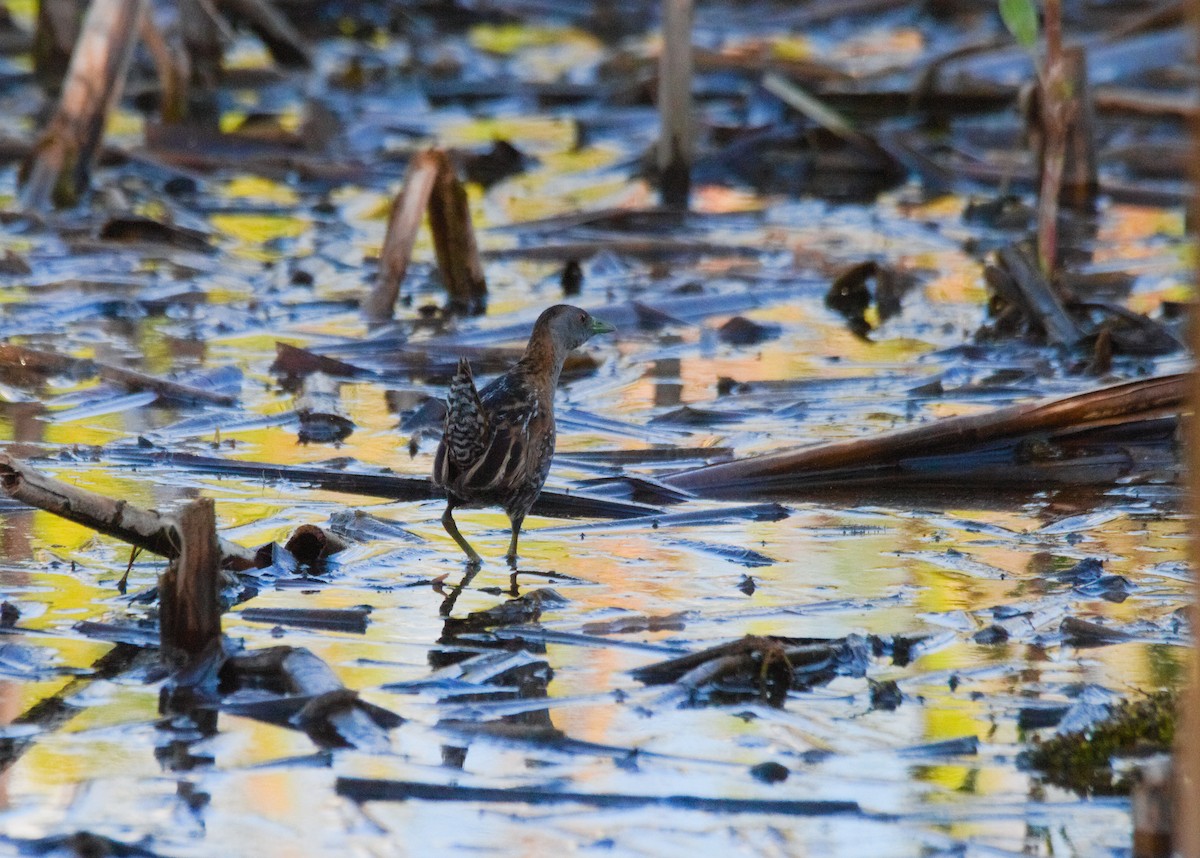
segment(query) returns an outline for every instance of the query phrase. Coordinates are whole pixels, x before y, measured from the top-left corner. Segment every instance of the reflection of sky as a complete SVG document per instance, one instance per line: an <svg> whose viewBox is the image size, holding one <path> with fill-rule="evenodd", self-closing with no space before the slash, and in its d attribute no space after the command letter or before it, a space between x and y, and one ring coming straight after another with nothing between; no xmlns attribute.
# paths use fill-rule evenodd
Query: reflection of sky
<svg viewBox="0 0 1200 858"><path fill-rule="evenodd" d="M648 694L627 672L659 656L632 648L549 644L551 721L571 739L644 752L634 768L600 751L567 753L518 742L471 740L462 773L441 767L440 709L432 695L389 694L378 687L428 675L428 654L442 633L441 594L409 583L461 572L460 558L438 524L439 504L393 504L297 487L106 466L102 459L58 462L50 470L83 486L161 509L199 493L214 497L226 536L257 545L351 505L403 524L424 541L417 549L377 540L353 547L330 585L310 594L287 589L260 594L255 606L374 607L365 637L289 629L282 642L309 647L336 667L346 684L410 720L395 734L395 758L339 754L331 769L254 767L313 751L301 734L222 715L221 734L190 748L216 761L186 777L211 794L204 839L175 796L178 778L155 762L157 691L134 678L80 685L77 718L36 743L8 773L4 832L24 836L85 826L131 840L152 832L178 854L209 854L250 837L268 855L312 854L313 846L377 848L391 836L447 849L507 846L524 854L615 841L615 854L714 852L913 855L971 837L1003 849L1043 854L1062 837L1086 854L1127 842L1126 806L1043 793L1059 806L1024 805L1036 791L1012 761L1019 748L1014 715L1027 698L1065 700L1069 685L1088 682L1124 693L1175 682L1183 652L1170 638L1170 614L1187 601L1183 525L1176 515L1132 494L1104 499L1101 514L1088 518L1091 502L1038 496L1002 508L917 512L894 505L846 508L815 502L793 503L784 521L723 523L684 530L623 528L537 533L560 522L530 519L522 568L568 573L584 583L523 579L523 589L549 585L569 601L543 616L544 628L567 632L616 616L682 614L680 628L613 638L697 648L750 633L823 638L855 633L932 635L936 643L905 668L876 660L871 677L897 680L907 699L896 712L871 712L864 681L844 678L791 699L783 712L754 705L658 711L648 718L636 704ZM639 449L660 438L682 446L730 445L741 454L868 433L1029 397L1031 392L911 401L905 391L943 373L962 385L985 377L995 367L938 351L967 342L981 318L980 267L962 249L961 199L910 206L896 193L875 209L755 199L741 192L702 187L696 207L710 213L758 212L742 219L702 221L693 238L769 249L761 259L711 259L668 266L591 261L582 301L595 305L629 296L649 304L694 281L730 292L784 284L803 272L824 281L846 264L870 256L918 272L920 284L870 344L850 335L813 288L748 316L781 327L781 336L749 349L721 345L714 333L724 316L654 332L630 330L590 346L602 369L561 392L560 403L636 425L626 434L564 428L559 450ZM110 360L143 355L142 369L157 374L234 364L244 371L243 404L254 416L281 415L292 406L269 372L276 340L314 347L367 333L356 314L312 303L355 296L364 289L363 256L378 253L391 188L345 187L333 194L337 215L311 213L317 198L262 180L234 180L207 201L222 253L190 260L194 272L93 256L78 259L79 277L123 274L201 291L208 302L162 316L70 321L61 347ZM124 615L112 585L129 559L125 547L44 513L16 513L0 529L0 587L57 665L86 669L106 649L71 632L75 622ZM505 136L540 159L536 168L471 199L481 226L653 199L643 185L624 178L640 139L577 145L572 122L541 115L438 121L440 140L462 146ZM564 784L578 791L855 799L871 812L902 814L898 825L857 819L719 818L688 812L379 804L360 812L331 796L336 773L498 786ZM430 468L430 440L411 459L382 395L388 387L438 395L438 386L400 378L342 384L340 401L358 428L341 447L299 446L291 425L228 429L181 441L199 452L296 465L349 456L369 468L421 475ZM1180 294L1186 275L1179 214L1115 206L1101 213L1100 262L1139 259L1139 310ZM0 412L0 436L58 449L132 441L195 412L142 407L53 423L31 422L12 407ZM492 313L482 328L557 300L557 264L489 261ZM455 605L456 616L493 607L509 579L498 560L507 542L505 517L496 511L465 511L459 521L489 563ZM1044 585L1044 570L1101 556L1107 573L1128 577L1139 589L1123 605L1087 600ZM1079 651L1041 642L1067 613L1104 618L1153 640ZM1007 643L980 647L969 640L997 605L1029 606L1031 630ZM65 685L63 677L37 675L1 685L7 719ZM739 421L708 427L637 429L680 403L727 412ZM900 750L970 735L981 740L979 754L945 758ZM278 643L269 629L230 615L225 628L255 647ZM768 759L793 769L788 782L769 788L748 777L748 768ZM88 297L78 284L43 289L36 299L53 309ZM731 398L715 395L721 378L783 384ZM752 549L778 561L749 569L721 556L728 546ZM528 74L539 76L560 57L542 34ZM143 557L133 566L131 589L150 586L161 564ZM552 481L594 477L601 470L574 463L557 468ZM93 382L53 381L46 395L88 394ZM1058 378L1032 394L1079 390L1091 380ZM484 231L484 249L512 246L512 235ZM295 263L316 275L312 288L288 280ZM844 50L870 58L881 46L868 39ZM416 306L439 298L420 277ZM512 34L476 34L489 51ZM1018 369L1042 358L1002 354ZM1075 529L1041 528L1081 514ZM423 234L415 268L432 256ZM738 588L747 573L757 584L752 596Z"/></svg>

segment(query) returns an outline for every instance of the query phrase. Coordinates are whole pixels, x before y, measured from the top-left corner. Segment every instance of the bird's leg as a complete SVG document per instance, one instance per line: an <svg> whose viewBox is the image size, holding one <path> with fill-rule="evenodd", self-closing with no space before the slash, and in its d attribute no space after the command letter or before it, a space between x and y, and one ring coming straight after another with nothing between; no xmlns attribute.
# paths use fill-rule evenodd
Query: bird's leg
<svg viewBox="0 0 1200 858"><path fill-rule="evenodd" d="M522 512L517 514L510 514L511 530L512 534L508 551L506 555L506 559L510 567L515 569L517 564L517 550L520 531L525 516Z"/></svg>
<svg viewBox="0 0 1200 858"><path fill-rule="evenodd" d="M481 558L473 548L460 533L452 514L454 503L449 501L441 520L444 528L468 557L468 565L477 566L481 564Z"/></svg>

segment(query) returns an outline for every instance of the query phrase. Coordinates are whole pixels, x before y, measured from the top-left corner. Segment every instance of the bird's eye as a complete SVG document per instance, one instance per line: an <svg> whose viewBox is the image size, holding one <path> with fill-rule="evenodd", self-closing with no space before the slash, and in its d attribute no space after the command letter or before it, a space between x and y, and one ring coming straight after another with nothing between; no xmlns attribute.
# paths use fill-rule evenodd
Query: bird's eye
<svg viewBox="0 0 1200 858"><path fill-rule="evenodd" d="M581 322L585 322L586 320L586 314L581 313L579 317L579 321Z"/></svg>

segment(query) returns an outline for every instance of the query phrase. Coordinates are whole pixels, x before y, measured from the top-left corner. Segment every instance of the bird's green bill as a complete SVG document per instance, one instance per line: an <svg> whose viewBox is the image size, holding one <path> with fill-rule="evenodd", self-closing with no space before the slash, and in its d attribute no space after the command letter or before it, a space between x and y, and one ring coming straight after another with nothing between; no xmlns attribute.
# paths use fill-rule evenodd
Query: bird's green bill
<svg viewBox="0 0 1200 858"><path fill-rule="evenodd" d="M591 326L590 330L593 335L613 332L616 330L615 326L608 322L593 317L591 320Z"/></svg>

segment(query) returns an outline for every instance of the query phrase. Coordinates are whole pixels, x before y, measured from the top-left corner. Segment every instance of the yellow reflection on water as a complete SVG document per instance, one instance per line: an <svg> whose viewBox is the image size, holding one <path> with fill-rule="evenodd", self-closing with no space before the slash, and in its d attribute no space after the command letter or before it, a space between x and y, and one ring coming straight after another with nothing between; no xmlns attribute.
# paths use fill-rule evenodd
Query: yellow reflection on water
<svg viewBox="0 0 1200 858"><path fill-rule="evenodd" d="M214 230L234 240L234 245L229 249L231 253L251 259L272 260L277 258L277 252L264 250L261 246L265 243L273 240L299 237L309 229L311 223L306 217L260 214L223 213L210 215L209 220Z"/></svg>
<svg viewBox="0 0 1200 858"><path fill-rule="evenodd" d="M530 115L496 118L475 118L449 121L440 127L439 134L442 145L467 147L490 143L500 139L513 141L524 151L539 155L563 151L574 147L576 139L576 124L569 119L540 115Z"/></svg>
<svg viewBox="0 0 1200 858"><path fill-rule="evenodd" d="M246 199L264 202L271 202L283 205L295 205L298 200L298 193L287 184L259 176L239 176L229 179L220 191L220 195L235 199Z"/></svg>

